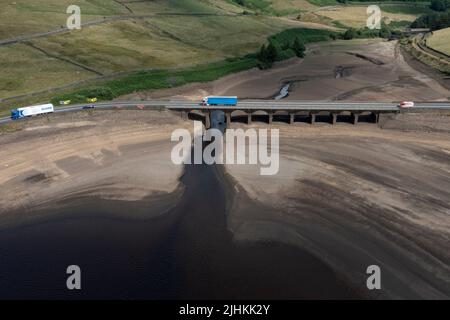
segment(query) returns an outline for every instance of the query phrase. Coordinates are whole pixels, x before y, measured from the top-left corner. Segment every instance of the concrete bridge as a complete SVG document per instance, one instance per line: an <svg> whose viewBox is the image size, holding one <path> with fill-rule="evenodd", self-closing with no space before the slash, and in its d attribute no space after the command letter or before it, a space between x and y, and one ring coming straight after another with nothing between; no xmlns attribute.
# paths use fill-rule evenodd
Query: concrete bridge
<svg viewBox="0 0 450 320"><path fill-rule="evenodd" d="M314 124L318 118L326 117L330 123L334 124L345 116L350 119L352 123L356 124L363 116L376 124L379 120L381 114L388 113L395 113L400 111L433 110L450 110L450 102L428 102L416 103L413 108L405 109L401 109L394 103L341 102L299 101L287 100L282 101L272 100L247 100L241 101L235 106L202 106L201 103L182 100L140 100L138 101L115 101L73 105L64 107L59 107L55 109L55 113L70 112L79 111L86 107L98 109L137 108L141 109L154 108L164 108L176 111L180 111L182 115L187 116L190 114L195 114L203 119L207 127L210 127L211 121L211 112L216 111L224 111L227 121L227 126L234 120L236 121L245 118L245 122L251 123L253 118L265 118L265 121L270 124L275 120L281 119L286 122L293 123L300 117L307 118L310 123ZM12 121L10 117L0 118L0 125Z"/></svg>
<svg viewBox="0 0 450 320"><path fill-rule="evenodd" d="M234 119L238 119L246 118L246 123L251 124L253 117L264 118L269 125L274 121L274 117L284 119L292 125L298 117L307 117L309 122L313 125L316 121L317 117L328 117L330 123L334 124L338 121L338 117L345 115L351 117L351 122L356 125L358 123L360 116L364 116L374 123L378 123L380 114L385 113L392 113L399 112L399 108L396 104L384 103L354 103L350 102L346 103L333 102L279 101L260 100L262 101L243 101L235 106L203 106L189 103L185 104L166 106L168 109L182 112L182 116L187 117L189 114L194 113L203 117L207 128L211 126L211 111L221 111L225 113L227 128Z"/></svg>

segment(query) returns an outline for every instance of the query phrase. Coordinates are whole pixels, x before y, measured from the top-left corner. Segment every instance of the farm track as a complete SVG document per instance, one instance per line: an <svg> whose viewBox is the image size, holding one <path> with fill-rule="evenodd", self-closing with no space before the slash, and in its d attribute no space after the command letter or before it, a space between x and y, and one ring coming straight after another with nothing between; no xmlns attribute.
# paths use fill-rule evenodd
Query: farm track
<svg viewBox="0 0 450 320"><path fill-rule="evenodd" d="M413 45L415 49L420 51L431 58L440 62L438 63L443 63L450 66L450 57L443 53L437 51L431 48L426 45L426 38L422 33L421 35L415 38L413 44Z"/></svg>

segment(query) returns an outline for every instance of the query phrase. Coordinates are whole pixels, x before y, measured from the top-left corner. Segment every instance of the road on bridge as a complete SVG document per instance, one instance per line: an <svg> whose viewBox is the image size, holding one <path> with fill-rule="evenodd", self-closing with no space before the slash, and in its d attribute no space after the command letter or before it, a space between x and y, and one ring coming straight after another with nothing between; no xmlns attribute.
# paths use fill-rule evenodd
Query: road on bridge
<svg viewBox="0 0 450 320"><path fill-rule="evenodd" d="M149 100L145 101L115 101L73 105L65 107L55 107L55 113L78 111L82 110L87 107L93 107L97 109L126 108L134 108L141 105L145 108L166 108L170 110L188 111L195 110L203 111L220 110L222 111L227 110L258 111L256 110L269 111L333 111L340 112L338 111L362 112L366 111L377 112L395 112L401 110L397 104L389 102L332 102L310 101L299 101L247 100L241 101L235 106L202 106L200 102L196 102L181 100ZM422 109L435 110L450 109L450 103L440 102L429 102L425 103L416 103L414 107L402 110L415 110ZM0 125L12 121L10 117L0 118Z"/></svg>

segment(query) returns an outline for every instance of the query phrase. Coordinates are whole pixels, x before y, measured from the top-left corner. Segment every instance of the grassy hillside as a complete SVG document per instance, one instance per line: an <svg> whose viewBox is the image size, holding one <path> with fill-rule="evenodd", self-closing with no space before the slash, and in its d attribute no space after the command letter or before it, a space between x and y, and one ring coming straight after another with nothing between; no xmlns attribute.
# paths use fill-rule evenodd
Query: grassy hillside
<svg viewBox="0 0 450 320"><path fill-rule="evenodd" d="M302 11L312 9L316 7L311 1L305 0L227 0L231 3L237 5L242 8L248 11L252 12L256 12L269 14L274 15L286 15L298 13ZM333 1L335 0L328 0Z"/></svg>
<svg viewBox="0 0 450 320"><path fill-rule="evenodd" d="M68 4L75 3L80 5L83 23L92 20L115 17L121 18L61 34L32 39L27 42L0 47L1 62L4 66L0 75L0 99L48 89L50 87L60 87L86 79L143 69L169 69L193 66L244 55L256 51L270 35L293 26L297 22L282 19L269 15L241 15L242 8L227 1L219 0L160 0L126 3L126 7L109 0L64 1L38 0L32 4L22 1L12 2L0 0L0 4L5 6L6 10L1 13L3 27L0 37L9 38L19 35L36 33L60 28L68 15L64 13ZM24 23L13 23L13 21L27 21ZM38 78L49 81L34 81ZM143 14L147 18L140 18Z"/></svg>
<svg viewBox="0 0 450 320"><path fill-rule="evenodd" d="M50 58L44 54L23 44L11 46L0 49L0 97L8 96L12 93L23 93L41 90L44 86L53 87L58 86L62 83L68 83L85 79L92 77L91 73L82 69L67 63Z"/></svg>
<svg viewBox="0 0 450 320"><path fill-rule="evenodd" d="M180 69L186 70L233 58L241 57L254 52L272 35L287 29L302 27L342 30L349 26L364 27L366 18L365 7L358 6L340 5L329 8L319 7L325 4L337 4L332 0L155 0L150 1L94 0L0 0L0 40L54 30L60 30L68 16L65 12L68 5L75 4L81 6L82 22L97 21L96 25L86 26L82 29L39 38L33 38L21 43L0 46L0 100L50 89L63 87L83 81L129 73L139 70L162 70L169 72ZM415 19L416 14L397 12L387 14L392 21L403 22Z"/></svg>
<svg viewBox="0 0 450 320"><path fill-rule="evenodd" d="M342 6L318 9L315 13L327 18L328 18L332 21L338 21L342 24L349 27L357 28L361 28L365 27L368 16L366 12L367 8L367 5L355 5L353 6ZM392 12L393 10L384 10L387 8L393 9L389 6L385 7L381 6L382 13L382 17L387 18L391 21L407 21L412 22L417 18L417 14L398 12Z"/></svg>
<svg viewBox="0 0 450 320"><path fill-rule="evenodd" d="M443 53L449 56L450 56L450 28L445 28L447 29L443 29L436 31L434 31L432 36L427 39L427 46L428 46L435 50Z"/></svg>
<svg viewBox="0 0 450 320"><path fill-rule="evenodd" d="M53 97L52 102L56 104L62 100L70 100L73 102L85 102L88 97L96 97L102 100L110 100L119 96L141 90L157 89L168 88L181 85L192 82L202 82L211 81L232 73L249 69L257 66L259 62L256 54L249 54L241 58L230 58L217 62L205 64L190 68L147 71L143 71L114 80L104 82L98 85L89 85L80 90L74 91ZM278 46L292 41L292 39L299 38L305 43L330 40L336 36L335 32L324 30L319 30L298 28L285 30L270 37L266 40ZM295 55L284 57L289 58Z"/></svg>
<svg viewBox="0 0 450 320"><path fill-rule="evenodd" d="M66 10L69 5L79 5L82 10L82 20L85 22L100 19L104 16L109 16L127 14L127 9L114 1L104 0L35 0L31 1L27 0L0 0L0 39L5 39L27 34L53 30L65 25L67 17Z"/></svg>

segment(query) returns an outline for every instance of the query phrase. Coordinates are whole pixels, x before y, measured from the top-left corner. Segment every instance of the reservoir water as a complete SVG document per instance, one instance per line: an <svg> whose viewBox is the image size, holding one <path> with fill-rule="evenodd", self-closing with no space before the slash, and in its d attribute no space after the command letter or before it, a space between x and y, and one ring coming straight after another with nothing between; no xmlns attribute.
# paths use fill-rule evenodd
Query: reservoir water
<svg viewBox="0 0 450 320"><path fill-rule="evenodd" d="M273 100L279 100L283 99L289 95L289 89L291 85L292 84L288 83L284 85L283 86L280 90L279 94L273 98L275 99Z"/></svg>

